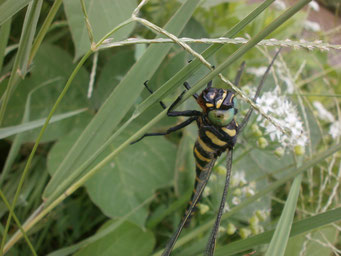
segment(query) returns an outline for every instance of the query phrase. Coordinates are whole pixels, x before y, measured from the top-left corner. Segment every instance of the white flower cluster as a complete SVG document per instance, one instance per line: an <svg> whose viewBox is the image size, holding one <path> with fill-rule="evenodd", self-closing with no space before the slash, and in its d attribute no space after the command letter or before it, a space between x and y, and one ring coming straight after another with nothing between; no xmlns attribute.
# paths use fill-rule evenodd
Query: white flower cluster
<svg viewBox="0 0 341 256"><path fill-rule="evenodd" d="M335 139L341 136L341 120L336 120L332 113L327 110L320 102L316 101L314 101L313 104L317 112L318 118L329 123L331 123L329 130L329 133L333 139Z"/></svg>
<svg viewBox="0 0 341 256"><path fill-rule="evenodd" d="M239 172L235 172L231 178L231 182L230 183L231 187L235 188L233 192L232 204L235 205L239 205L243 197L250 197L254 195L255 194L256 184L255 182L247 182L245 172L243 171L237 171Z"/></svg>
<svg viewBox="0 0 341 256"><path fill-rule="evenodd" d="M288 131L289 135L284 134L274 126L267 120L260 115L258 117L257 121L261 123L258 124L265 129L265 133L269 135L272 141L278 140L284 147L289 146L298 146L296 145L304 146L307 142L307 136L303 128L303 124L299 117L299 116L295 107L291 102L289 102L285 96L280 95L280 90L277 86L273 91L265 92L262 96L257 99L257 103L265 113L272 116L275 121L279 123L283 129Z"/></svg>
<svg viewBox="0 0 341 256"><path fill-rule="evenodd" d="M338 121L333 122L331 126L330 127L329 132L333 139L335 139L341 136L341 120L336 120Z"/></svg>
<svg viewBox="0 0 341 256"><path fill-rule="evenodd" d="M311 31L316 32L321 31L321 27L320 27L319 23L307 20L305 21L304 21L303 25L305 29Z"/></svg>

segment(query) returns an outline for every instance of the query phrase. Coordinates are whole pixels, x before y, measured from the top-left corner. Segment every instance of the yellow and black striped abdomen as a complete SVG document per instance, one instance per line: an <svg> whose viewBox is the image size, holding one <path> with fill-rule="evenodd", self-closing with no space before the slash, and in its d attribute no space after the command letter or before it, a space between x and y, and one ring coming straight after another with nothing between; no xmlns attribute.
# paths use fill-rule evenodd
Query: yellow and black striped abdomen
<svg viewBox="0 0 341 256"><path fill-rule="evenodd" d="M191 199L191 201L189 201L189 205L186 211L187 212L190 206L194 203L192 200L196 192L197 184L203 181L199 179L202 172L208 172L211 167L211 162L216 158L215 156L216 150L211 148L205 144L199 136L194 146L193 153L195 158L196 166L196 175L194 187ZM191 219L192 215L194 215L196 210L196 206L192 212L191 216L187 219L185 226L187 226L189 223Z"/></svg>

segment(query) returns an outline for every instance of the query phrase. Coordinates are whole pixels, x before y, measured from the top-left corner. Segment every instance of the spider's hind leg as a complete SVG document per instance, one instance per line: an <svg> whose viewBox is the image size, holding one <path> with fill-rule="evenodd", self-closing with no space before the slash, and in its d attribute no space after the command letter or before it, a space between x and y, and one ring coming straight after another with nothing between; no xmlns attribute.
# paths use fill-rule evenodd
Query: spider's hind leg
<svg viewBox="0 0 341 256"><path fill-rule="evenodd" d="M148 81L147 79L144 83L144 85L148 91L152 94L155 93L149 88L148 83L149 79ZM161 101L160 100L160 104L164 110L165 109L167 108L165 104Z"/></svg>

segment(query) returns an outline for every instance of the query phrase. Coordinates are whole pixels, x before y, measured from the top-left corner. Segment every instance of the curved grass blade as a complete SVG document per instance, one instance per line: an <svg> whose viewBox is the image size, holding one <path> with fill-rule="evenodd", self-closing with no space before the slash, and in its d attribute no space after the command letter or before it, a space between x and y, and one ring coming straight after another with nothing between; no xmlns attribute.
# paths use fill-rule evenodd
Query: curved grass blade
<svg viewBox="0 0 341 256"><path fill-rule="evenodd" d="M16 1L10 0L6 0L8 1L3 2L0 7L0 26L27 5L28 5L31 0L14 0Z"/></svg>

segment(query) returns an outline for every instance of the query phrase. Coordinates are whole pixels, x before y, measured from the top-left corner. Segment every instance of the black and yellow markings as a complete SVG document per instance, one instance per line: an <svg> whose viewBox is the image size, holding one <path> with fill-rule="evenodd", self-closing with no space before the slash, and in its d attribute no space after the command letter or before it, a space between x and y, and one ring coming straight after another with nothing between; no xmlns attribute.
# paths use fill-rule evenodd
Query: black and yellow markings
<svg viewBox="0 0 341 256"><path fill-rule="evenodd" d="M236 117L234 117L234 121L237 128L239 125L236 120Z"/></svg>
<svg viewBox="0 0 341 256"><path fill-rule="evenodd" d="M235 129L229 129L225 127L221 128L223 132L224 132L230 136L230 137L234 137L236 134L237 133Z"/></svg>
<svg viewBox="0 0 341 256"><path fill-rule="evenodd" d="M201 166L199 162L196 162L196 167L201 171L206 171L209 169L205 166Z"/></svg>
<svg viewBox="0 0 341 256"><path fill-rule="evenodd" d="M210 153L214 153L215 151L215 150L209 147L200 137L200 135L197 140L199 146L205 151Z"/></svg>
<svg viewBox="0 0 341 256"><path fill-rule="evenodd" d="M214 107L214 104L210 103L206 103L206 107L210 107L208 108L213 107Z"/></svg>
<svg viewBox="0 0 341 256"><path fill-rule="evenodd" d="M210 139L212 143L220 147L222 147L226 145L228 143L220 139L214 134L211 132L207 130L206 129L205 134L209 139Z"/></svg>
<svg viewBox="0 0 341 256"><path fill-rule="evenodd" d="M232 102L235 96L235 94L232 94L230 98L229 103L233 103Z"/></svg>
<svg viewBox="0 0 341 256"><path fill-rule="evenodd" d="M194 151L196 158L200 159L202 161L206 162L210 162L211 160L211 159L204 156L198 151L197 147L194 147Z"/></svg>
<svg viewBox="0 0 341 256"><path fill-rule="evenodd" d="M216 107L218 110L221 106L221 105L225 99L227 94L227 93L228 92L224 91L222 98L217 101L216 103Z"/></svg>

